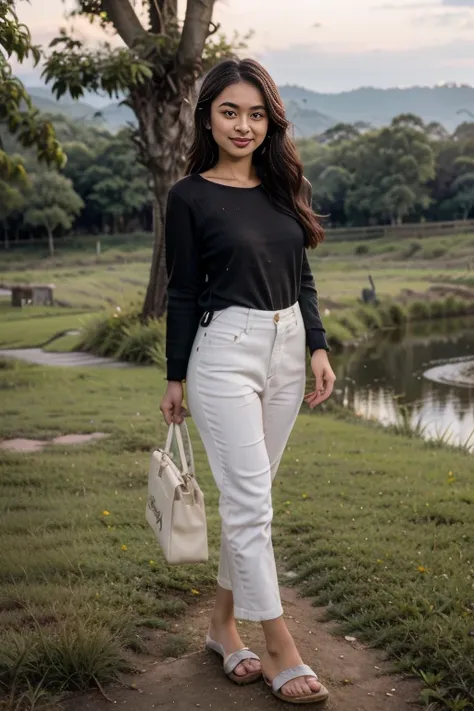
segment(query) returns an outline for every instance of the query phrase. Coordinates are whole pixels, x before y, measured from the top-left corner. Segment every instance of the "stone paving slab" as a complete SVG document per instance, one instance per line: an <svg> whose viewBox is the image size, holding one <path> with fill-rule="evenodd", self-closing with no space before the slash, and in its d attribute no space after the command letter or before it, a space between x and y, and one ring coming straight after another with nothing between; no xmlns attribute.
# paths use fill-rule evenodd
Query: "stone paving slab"
<svg viewBox="0 0 474 711"><path fill-rule="evenodd" d="M41 451L47 442L43 440L37 440L22 438L15 438L15 439L0 441L0 449L12 452L20 452L29 453Z"/></svg>
<svg viewBox="0 0 474 711"><path fill-rule="evenodd" d="M45 352L40 348L29 348L25 349L10 349L0 350L0 357L20 360L34 364L61 367L86 367L90 366L97 367L120 368L132 367L132 364L109 358L100 357L85 353L76 352L64 353Z"/></svg>
<svg viewBox="0 0 474 711"><path fill-rule="evenodd" d="M97 441L111 436L109 434L101 432L95 432L86 434L68 434L59 436L51 440L36 440L24 438L18 438L0 441L0 450L18 453L28 453L42 451L46 446L53 445L64 446L85 444L89 442Z"/></svg>
<svg viewBox="0 0 474 711"><path fill-rule="evenodd" d="M88 434L68 434L57 437L51 440L52 444L59 445L69 445L82 444L91 441L95 441L100 440L111 436L106 433L100 432L95 432Z"/></svg>

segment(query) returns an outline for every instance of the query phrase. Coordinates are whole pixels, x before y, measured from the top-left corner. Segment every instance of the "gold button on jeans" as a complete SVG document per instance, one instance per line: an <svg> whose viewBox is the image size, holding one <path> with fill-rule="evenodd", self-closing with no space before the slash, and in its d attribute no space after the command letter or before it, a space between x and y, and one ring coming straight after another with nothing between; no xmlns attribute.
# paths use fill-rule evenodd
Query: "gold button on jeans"
<svg viewBox="0 0 474 711"><path fill-rule="evenodd" d="M274 316L274 322L277 323L278 323L279 319L280 319L280 317L279 313L276 313Z"/></svg>

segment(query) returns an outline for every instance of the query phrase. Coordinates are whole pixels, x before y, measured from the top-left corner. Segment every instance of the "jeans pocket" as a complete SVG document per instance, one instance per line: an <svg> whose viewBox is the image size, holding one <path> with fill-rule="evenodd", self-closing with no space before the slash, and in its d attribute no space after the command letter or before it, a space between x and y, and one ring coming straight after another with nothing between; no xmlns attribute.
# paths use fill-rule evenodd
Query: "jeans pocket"
<svg viewBox="0 0 474 711"><path fill-rule="evenodd" d="M242 328L238 328L237 326L233 327L229 325L220 324L218 328L208 328L203 335L200 346L212 348L223 347L228 347L239 342L242 338L244 331Z"/></svg>

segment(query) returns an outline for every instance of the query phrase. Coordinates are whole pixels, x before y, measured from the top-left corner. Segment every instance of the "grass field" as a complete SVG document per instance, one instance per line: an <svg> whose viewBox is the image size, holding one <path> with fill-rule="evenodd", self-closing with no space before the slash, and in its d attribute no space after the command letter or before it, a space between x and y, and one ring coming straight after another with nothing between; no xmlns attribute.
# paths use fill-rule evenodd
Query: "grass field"
<svg viewBox="0 0 474 711"><path fill-rule="evenodd" d="M181 615L213 586L219 542L217 496L203 450L191 422L197 468L207 501L211 557L209 565L175 568L165 565L144 519L148 460L151 448L164 440L165 428L158 409L165 374L155 367L114 370L45 368L0 360L1 419L0 438L22 437L49 439L60 434L104 431L110 438L78 448L49 446L43 452L27 455L0 453L0 683L33 696L36 689L82 688L109 680L127 663L128 651L144 648L140 632L145 627L172 632L173 616ZM291 437L274 490L274 536L281 569L296 572L295 582L347 630L387 651L400 668L424 676L426 698L437 699L438 708L456 711L474 708L474 496L472 457L465 452L394 434L329 407L315 414L303 409ZM90 274L77 274L72 262L52 268L58 283L64 269L64 296L75 308L11 309L5 300L0 305L1 344L27 347L43 343L58 331L74 329L105 303L99 289L90 293ZM325 257L317 269L333 300L345 300L360 287L366 264L352 268L338 257ZM462 267L440 270L389 263L375 277L387 290L412 281L426 289L435 275L460 276ZM86 311L69 289L80 289L81 278L89 299ZM117 271L93 264L94 284L100 284L100 273L117 276ZM75 336L67 336L49 347L71 348ZM1 274L0 281L21 274L18 264L10 263L13 272ZM141 265L115 265L120 275ZM174 640L170 638L183 652L186 640ZM13 699L5 708L17 711ZM35 282L45 275L34 271Z"/></svg>
<svg viewBox="0 0 474 711"><path fill-rule="evenodd" d="M163 374L151 368L110 371L56 369L14 364L0 370L3 409L0 436L44 439L70 432L106 431L110 439L78 449L54 448L32 455L1 454L0 462L0 574L2 584L0 602L0 673L7 677L20 650L29 650L18 678L27 677L34 685L44 676L49 686L59 688L68 676L68 686L85 687L95 676L104 682L123 660L127 647L140 648L139 626L168 627L170 616L183 613L198 593L205 594L212 585L219 542L217 498L201 445L193 428L198 472L207 498L212 560L208 566L174 568L166 566L144 521L148 456L152 447L163 440L165 432L157 407L163 386ZM472 459L460 451L437 448L376 429L370 425L325 415L301 414L292 435L275 489L275 541L282 565L297 573L304 590L322 604L329 605L329 614L343 621L345 629L388 650L404 669L446 675L437 686L468 699L474 684L472 661L474 653L472 591L474 576L472 545L474 539ZM49 668L44 645L55 654L55 672ZM95 649L94 665L85 663Z"/></svg>
<svg viewBox="0 0 474 711"><path fill-rule="evenodd" d="M333 243L329 240L316 250L309 253L323 307L344 307L360 297L362 288L368 285L368 273L373 274L379 296L397 296L404 289L423 292L431 286L458 284L474 285L473 274L469 268L474 250L474 235L460 235L449 239L441 237L395 241L387 239L350 243ZM62 248L59 243L56 257L52 259L39 249L15 249L2 257L0 271L0 284L4 284L39 281L56 285L55 298L68 307L83 309L95 309L143 301L149 274L151 251L150 235L139 235L104 237L102 252L98 258L95 253L95 240L88 238L79 239ZM367 254L357 254L361 246L369 250Z"/></svg>
<svg viewBox="0 0 474 711"><path fill-rule="evenodd" d="M56 334L62 331L80 329L94 313L75 309L62 309L55 307L50 308L29 306L21 309L11 307L8 299L0 297L0 348L40 347Z"/></svg>

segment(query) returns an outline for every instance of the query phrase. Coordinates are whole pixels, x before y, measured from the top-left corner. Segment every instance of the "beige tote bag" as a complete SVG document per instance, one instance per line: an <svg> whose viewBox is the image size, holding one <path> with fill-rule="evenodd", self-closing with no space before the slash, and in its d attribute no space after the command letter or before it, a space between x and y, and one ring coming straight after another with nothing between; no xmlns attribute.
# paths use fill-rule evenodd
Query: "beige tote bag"
<svg viewBox="0 0 474 711"><path fill-rule="evenodd" d="M157 449L152 452L149 471L146 519L153 530L168 564L202 563L208 560L207 530L204 497L194 474L194 462L188 430L185 421L180 425L170 425L164 449ZM175 436L178 449L180 465L175 462L170 449ZM183 440L183 433L187 444L186 451Z"/></svg>

